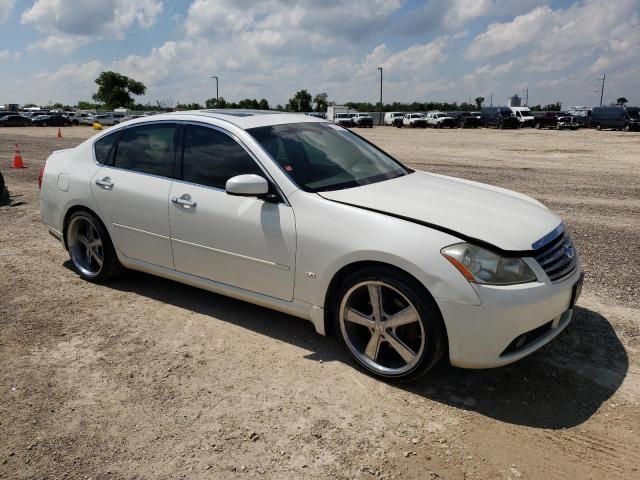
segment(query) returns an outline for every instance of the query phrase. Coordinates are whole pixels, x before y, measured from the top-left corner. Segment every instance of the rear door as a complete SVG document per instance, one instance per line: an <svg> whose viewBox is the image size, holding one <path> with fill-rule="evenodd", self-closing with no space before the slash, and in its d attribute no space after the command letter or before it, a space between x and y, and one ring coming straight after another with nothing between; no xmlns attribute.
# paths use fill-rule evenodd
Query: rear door
<svg viewBox="0 0 640 480"><path fill-rule="evenodd" d="M292 300L295 265L296 231L293 210L283 199L274 202L252 197L232 196L225 192L226 180L241 174L254 174L269 178L245 148L229 133L209 126L189 125L185 129L182 164L171 187L169 211L173 251L176 270L207 279L288 301Z"/></svg>
<svg viewBox="0 0 640 480"><path fill-rule="evenodd" d="M126 128L92 179L91 187L101 216L108 228L116 248L123 255L132 259L167 268L174 269L171 247L168 212L169 196L180 129L179 125L174 123L157 122ZM98 158L100 150L109 148L107 135L104 139L105 145L100 145L100 141L96 142L95 151Z"/></svg>

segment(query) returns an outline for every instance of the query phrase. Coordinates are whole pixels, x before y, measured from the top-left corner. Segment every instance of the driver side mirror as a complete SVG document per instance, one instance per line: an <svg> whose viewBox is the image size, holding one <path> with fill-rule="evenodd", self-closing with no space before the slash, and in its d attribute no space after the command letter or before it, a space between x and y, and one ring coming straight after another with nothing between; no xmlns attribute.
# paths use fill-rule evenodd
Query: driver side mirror
<svg viewBox="0 0 640 480"><path fill-rule="evenodd" d="M259 175L251 174L244 174L242 175L238 175L227 180L225 187L226 193L230 195L252 197L265 197L269 192L269 186L267 180Z"/></svg>

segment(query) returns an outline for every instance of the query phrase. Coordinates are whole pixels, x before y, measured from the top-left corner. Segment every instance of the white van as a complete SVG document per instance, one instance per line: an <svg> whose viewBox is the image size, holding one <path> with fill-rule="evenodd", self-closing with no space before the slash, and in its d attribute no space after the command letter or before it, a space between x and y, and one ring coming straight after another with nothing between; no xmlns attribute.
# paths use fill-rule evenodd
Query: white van
<svg viewBox="0 0 640 480"><path fill-rule="evenodd" d="M404 112L386 112L384 116L384 125L387 126L396 125L398 123L402 124L402 120L404 116Z"/></svg>
<svg viewBox="0 0 640 480"><path fill-rule="evenodd" d="M513 112L515 117L517 118L521 125L521 127L528 126L533 126L534 121L534 117L532 111L527 107L509 107Z"/></svg>

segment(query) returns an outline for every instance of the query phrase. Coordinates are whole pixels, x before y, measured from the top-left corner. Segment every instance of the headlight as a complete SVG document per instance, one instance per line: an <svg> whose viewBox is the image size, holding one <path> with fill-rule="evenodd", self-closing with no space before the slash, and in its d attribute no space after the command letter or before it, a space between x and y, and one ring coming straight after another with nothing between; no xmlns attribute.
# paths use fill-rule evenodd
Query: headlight
<svg viewBox="0 0 640 480"><path fill-rule="evenodd" d="M466 243L459 243L442 249L441 253L448 260L462 273L469 282L494 285L509 285L537 281L536 276L529 266L520 258L502 257L488 250Z"/></svg>

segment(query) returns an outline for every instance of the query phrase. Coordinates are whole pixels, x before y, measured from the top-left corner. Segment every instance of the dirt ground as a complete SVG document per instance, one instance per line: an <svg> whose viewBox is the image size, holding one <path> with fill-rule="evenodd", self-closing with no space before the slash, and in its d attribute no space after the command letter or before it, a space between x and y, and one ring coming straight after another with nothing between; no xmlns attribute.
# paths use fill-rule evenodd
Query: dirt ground
<svg viewBox="0 0 640 480"><path fill-rule="evenodd" d="M63 128L64 139L56 139L54 128L0 129L0 169L18 206L0 208L0 478L56 479L275 478L568 479L640 478L640 264L640 133L581 131L413 130L378 127L361 133L412 167L496 184L534 196L565 217L588 274L574 323L555 341L524 360L502 369L476 371L456 369L444 364L414 385L394 385L375 380L357 370L336 341L317 336L308 322L141 273L130 273L104 287L83 282L71 269L66 252L39 222L37 174L50 151L73 146L92 133L87 127ZM14 143L19 142L28 170L10 170Z"/></svg>

